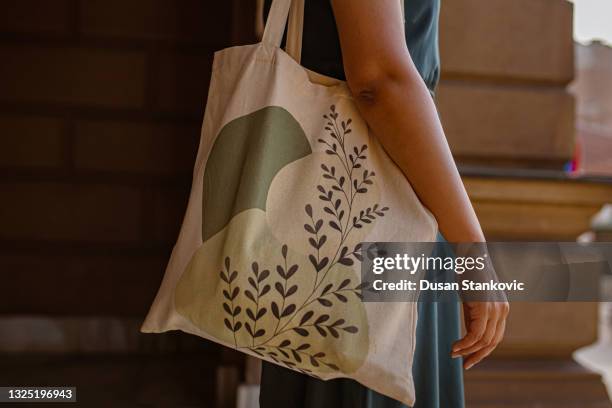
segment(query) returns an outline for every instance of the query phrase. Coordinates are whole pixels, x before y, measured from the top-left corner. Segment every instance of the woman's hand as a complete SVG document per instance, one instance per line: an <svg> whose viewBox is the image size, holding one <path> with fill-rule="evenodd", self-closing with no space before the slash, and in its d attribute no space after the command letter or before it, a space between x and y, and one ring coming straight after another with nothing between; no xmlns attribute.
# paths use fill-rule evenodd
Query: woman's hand
<svg viewBox="0 0 612 408"><path fill-rule="evenodd" d="M464 368L469 369L489 355L497 346L503 338L505 330L506 321L509 311L509 304L506 302L463 302L465 324L467 332L465 336L454 344L452 350L452 358L464 357Z"/></svg>

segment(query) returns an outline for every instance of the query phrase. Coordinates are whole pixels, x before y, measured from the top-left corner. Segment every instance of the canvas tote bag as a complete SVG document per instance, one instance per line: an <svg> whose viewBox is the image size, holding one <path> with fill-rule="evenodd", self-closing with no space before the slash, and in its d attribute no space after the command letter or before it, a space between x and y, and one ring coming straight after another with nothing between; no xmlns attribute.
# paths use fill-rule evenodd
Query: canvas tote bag
<svg viewBox="0 0 612 408"><path fill-rule="evenodd" d="M346 377L411 406L415 400L412 371L417 313L416 303L370 303L361 301L360 262L360 243L366 241L436 241L437 221L418 199L402 172L390 159L360 115L346 83L310 72L299 64L303 15L303 0L293 1L286 53L280 46L292 0L273 0L261 43L229 48L215 53L209 92L187 210L158 294L142 327L142 332L155 333L179 329L271 362L323 379Z"/></svg>

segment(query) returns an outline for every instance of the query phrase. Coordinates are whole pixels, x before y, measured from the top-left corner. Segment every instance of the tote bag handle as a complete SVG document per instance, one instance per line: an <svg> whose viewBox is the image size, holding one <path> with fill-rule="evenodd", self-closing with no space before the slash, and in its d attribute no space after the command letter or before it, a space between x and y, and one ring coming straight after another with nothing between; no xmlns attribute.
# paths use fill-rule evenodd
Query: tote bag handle
<svg viewBox="0 0 612 408"><path fill-rule="evenodd" d="M289 25L287 34L286 49L287 53L295 60L299 63L301 59L301 54L304 12L304 0L273 0L271 5L264 31L262 42L275 47L280 47L288 17L289 19Z"/></svg>
<svg viewBox="0 0 612 408"><path fill-rule="evenodd" d="M289 22L287 35L286 48L287 53L296 61L300 64L301 58L304 15L304 0L273 0L270 9L264 31L262 41L267 44L276 47L280 47L288 18ZM402 22L405 23L405 7L404 0L400 0L401 8Z"/></svg>

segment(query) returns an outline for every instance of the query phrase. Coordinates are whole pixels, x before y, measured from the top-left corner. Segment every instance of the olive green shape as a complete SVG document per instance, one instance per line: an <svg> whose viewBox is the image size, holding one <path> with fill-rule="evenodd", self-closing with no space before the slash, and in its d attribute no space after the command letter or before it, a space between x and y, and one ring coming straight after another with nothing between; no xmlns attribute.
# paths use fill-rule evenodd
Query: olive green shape
<svg viewBox="0 0 612 408"><path fill-rule="evenodd" d="M233 120L224 126L215 141L206 164L203 180L203 202L202 235L204 242L225 227L236 214L251 208L259 208L265 211L267 195L273 178L286 165L312 153L311 147L301 126L287 110L276 106L270 106Z"/></svg>

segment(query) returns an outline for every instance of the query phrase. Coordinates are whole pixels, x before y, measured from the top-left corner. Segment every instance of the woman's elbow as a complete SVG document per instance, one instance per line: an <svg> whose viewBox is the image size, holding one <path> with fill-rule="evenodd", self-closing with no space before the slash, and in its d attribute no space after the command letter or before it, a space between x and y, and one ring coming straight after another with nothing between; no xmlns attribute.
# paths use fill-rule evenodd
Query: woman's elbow
<svg viewBox="0 0 612 408"><path fill-rule="evenodd" d="M403 64L399 66L388 66L380 64L363 64L355 68L346 70L347 82L349 88L353 96L358 103L368 105L378 104L385 99L385 95L391 90L401 87L405 88L417 85L418 72L415 79L415 73L410 67Z"/></svg>

